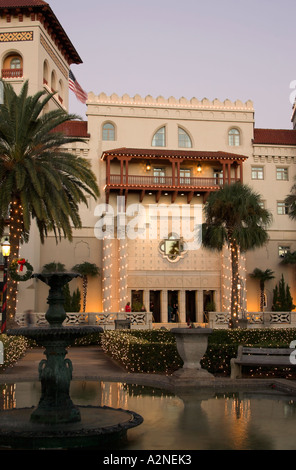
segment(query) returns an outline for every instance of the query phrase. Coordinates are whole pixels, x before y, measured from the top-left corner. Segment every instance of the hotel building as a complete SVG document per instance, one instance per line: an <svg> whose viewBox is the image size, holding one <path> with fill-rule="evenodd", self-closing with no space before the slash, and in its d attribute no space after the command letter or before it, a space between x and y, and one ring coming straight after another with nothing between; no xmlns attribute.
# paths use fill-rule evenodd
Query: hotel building
<svg viewBox="0 0 296 470"><path fill-rule="evenodd" d="M99 201L89 199L89 207L81 206L82 230L74 231L73 242L63 241L57 245L54 236L49 236L42 246L39 240L37 230L33 228L29 243L21 248L21 254L39 271L44 265L53 261L63 263L67 269L84 261L95 263L100 269L100 276L89 280L87 312L122 312L128 300L136 310L143 305L147 311L152 311L155 324L167 323L170 307L178 304L179 321L205 323L208 309L226 313L230 307L230 262L228 249L215 253L192 243L193 228L202 222L202 208L209 194L228 184L239 181L249 185L261 195L262 203L273 215L268 244L262 248L242 254L240 258L240 275L242 288L241 309L258 312L260 300L259 282L250 278L249 274L256 268L273 270L276 278L266 284L266 310L271 310L273 288L283 274L291 289L292 296L296 299L295 267L281 264L284 252L296 250L295 222L290 219L284 201L293 186L296 173L296 131L291 123L291 129L284 130L256 128L252 101L240 101L153 97L111 95L88 93L87 120L70 124L62 128L66 133L84 138L86 143L80 143L69 149L90 161L100 188ZM3 80L8 80L18 91L25 80L29 80L31 93L41 90L57 92L50 105L68 110L68 75L71 63L81 64L80 57L48 4L40 0L0 0L0 57ZM19 284L18 312L31 308L37 312L45 311L47 289L35 280Z"/></svg>

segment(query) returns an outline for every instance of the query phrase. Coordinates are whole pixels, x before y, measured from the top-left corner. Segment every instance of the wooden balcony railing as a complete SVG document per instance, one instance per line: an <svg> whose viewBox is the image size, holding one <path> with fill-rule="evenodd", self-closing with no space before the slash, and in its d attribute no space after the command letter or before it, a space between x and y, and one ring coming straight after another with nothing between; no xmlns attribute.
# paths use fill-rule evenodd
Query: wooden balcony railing
<svg viewBox="0 0 296 470"><path fill-rule="evenodd" d="M23 69L2 69L2 77L3 79L16 78L22 78L23 76Z"/></svg>
<svg viewBox="0 0 296 470"><path fill-rule="evenodd" d="M191 188L202 188L219 187L223 186L223 178L197 177L180 177L178 181L177 175L174 179L174 182L172 176L150 176L128 175L124 175L123 178L119 175L110 175L110 180L106 183L110 186L118 186L133 187L137 186L145 188L146 187L150 188L155 187L176 188L174 187ZM231 183L239 180L239 178L231 178ZM227 184L229 179L226 179Z"/></svg>

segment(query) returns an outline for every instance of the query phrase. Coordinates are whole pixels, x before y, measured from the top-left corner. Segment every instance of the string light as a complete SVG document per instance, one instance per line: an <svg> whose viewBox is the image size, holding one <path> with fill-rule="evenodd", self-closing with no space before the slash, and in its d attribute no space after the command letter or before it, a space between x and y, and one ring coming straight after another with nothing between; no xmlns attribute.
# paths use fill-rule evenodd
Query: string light
<svg viewBox="0 0 296 470"><path fill-rule="evenodd" d="M122 230L118 230L118 249L119 271L118 289L119 293L119 310L123 312L128 299L127 290L127 269L128 265L127 260L127 245L128 247L127 241L125 237L125 228L120 229Z"/></svg>
<svg viewBox="0 0 296 470"><path fill-rule="evenodd" d="M106 234L103 239L103 285L102 289L103 297L103 308L104 312L112 312L112 284L113 278L112 265L113 267L112 259L113 245L112 234L107 232L106 230Z"/></svg>
<svg viewBox="0 0 296 470"><path fill-rule="evenodd" d="M19 242L24 232L23 217L23 210L22 206L18 200L14 200L10 202L9 236L10 240L11 248L10 260L17 259L19 256ZM8 275L7 305L8 303L7 311L7 315L9 320L14 319L18 300L17 301L18 282L13 280Z"/></svg>
<svg viewBox="0 0 296 470"><path fill-rule="evenodd" d="M231 312L231 303L232 293L233 291L235 307L238 311L241 301L247 298L246 279L246 259L245 255L242 255L238 246L236 250L231 242L229 248L225 248L225 251L222 256L222 288L223 292L222 299L222 306L224 311L230 314ZM234 257L234 261L238 267L238 275L241 280L243 280L243 286L244 286L239 295L237 295L237 291L232 285L232 276L231 257L231 253ZM244 305L240 305L244 309Z"/></svg>

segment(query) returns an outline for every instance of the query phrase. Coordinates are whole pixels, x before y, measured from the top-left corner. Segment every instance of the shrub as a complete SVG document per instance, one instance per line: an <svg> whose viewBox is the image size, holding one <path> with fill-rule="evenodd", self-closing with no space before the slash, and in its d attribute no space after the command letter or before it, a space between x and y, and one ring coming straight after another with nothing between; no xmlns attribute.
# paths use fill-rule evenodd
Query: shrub
<svg viewBox="0 0 296 470"><path fill-rule="evenodd" d="M114 330L104 332L101 337L103 350L126 368L130 372L162 373L169 374L182 366L182 360L177 351L175 337L170 331L160 330ZM209 337L207 350L201 362L202 367L203 367L213 374L226 376L230 375L230 359L237 356L237 349L240 344L247 346L268 347L288 347L292 341L296 339L296 329L289 328L285 329L237 329L233 330L229 329L213 330L213 333ZM288 369L283 373L288 377L291 371Z"/></svg>
<svg viewBox="0 0 296 470"><path fill-rule="evenodd" d="M164 373L168 373L181 367L182 361L177 351L174 336L170 333L166 331L152 330L126 330L118 331L105 331L102 337L102 346L103 350L124 366L129 372Z"/></svg>
<svg viewBox="0 0 296 470"><path fill-rule="evenodd" d="M2 341L4 349L4 364L0 366L0 372L12 366L24 355L26 351L29 346L29 343L27 339L21 336L8 336L3 333L0 337L0 341Z"/></svg>

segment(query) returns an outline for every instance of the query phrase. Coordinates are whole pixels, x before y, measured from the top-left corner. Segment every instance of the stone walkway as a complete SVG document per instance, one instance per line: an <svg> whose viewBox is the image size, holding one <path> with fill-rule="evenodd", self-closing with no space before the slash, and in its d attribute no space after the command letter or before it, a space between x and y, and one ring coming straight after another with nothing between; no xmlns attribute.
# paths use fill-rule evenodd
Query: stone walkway
<svg viewBox="0 0 296 470"><path fill-rule="evenodd" d="M125 370L103 352L99 346L90 346L88 347L75 347L69 348L67 356L72 362L73 366L73 379L99 379L101 374L115 378L121 378L126 374ZM38 367L41 360L45 358L43 348L35 348L30 350L12 367L0 373L0 382L14 382L38 380Z"/></svg>
<svg viewBox="0 0 296 470"><path fill-rule="evenodd" d="M112 382L117 382L132 383L140 385L144 385L173 390L177 390L184 387L193 387L198 389L208 387L220 390L230 390L267 388L274 387L282 391L296 395L296 382L282 379L264 379L248 378L233 380L227 377L223 378L216 377L214 380L195 380L185 381L180 378L169 376L155 374L135 373L129 373L111 358L105 354L99 346L90 346L86 347L73 347L69 348L67 356L72 362L73 366L73 380L100 380ZM0 373L0 383L10 383L34 381L38 381L38 366L40 361L45 358L42 348L35 348L30 350L11 368Z"/></svg>

